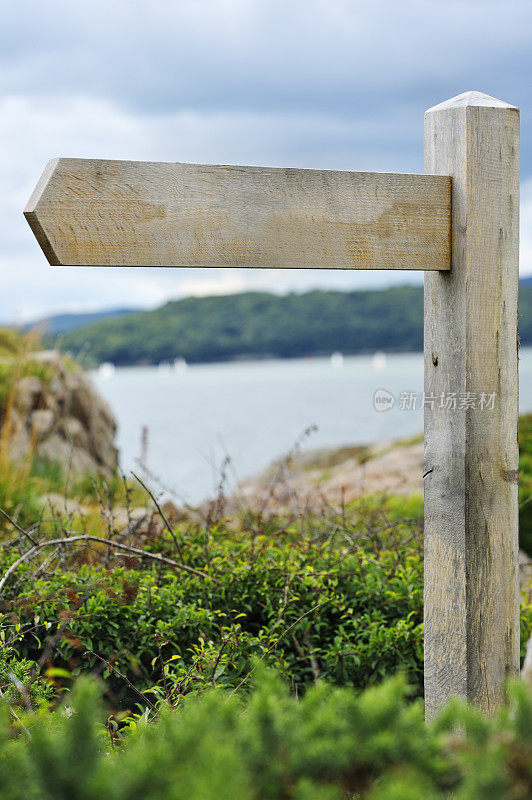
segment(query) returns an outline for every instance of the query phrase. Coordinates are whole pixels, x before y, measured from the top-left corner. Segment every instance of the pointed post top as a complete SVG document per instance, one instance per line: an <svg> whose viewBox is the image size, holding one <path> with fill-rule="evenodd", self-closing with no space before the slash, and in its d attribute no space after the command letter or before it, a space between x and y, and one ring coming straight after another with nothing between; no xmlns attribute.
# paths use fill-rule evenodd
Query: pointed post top
<svg viewBox="0 0 532 800"><path fill-rule="evenodd" d="M454 97L430 108L425 113L425 114L458 108L469 107L480 107L499 108L514 109L518 110L516 106L510 104L478 91L468 91Z"/></svg>

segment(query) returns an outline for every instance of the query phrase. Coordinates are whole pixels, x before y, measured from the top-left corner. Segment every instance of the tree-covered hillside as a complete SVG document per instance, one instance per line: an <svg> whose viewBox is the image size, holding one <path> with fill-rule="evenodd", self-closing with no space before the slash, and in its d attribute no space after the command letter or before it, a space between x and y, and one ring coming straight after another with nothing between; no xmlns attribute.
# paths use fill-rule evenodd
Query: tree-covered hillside
<svg viewBox="0 0 532 800"><path fill-rule="evenodd" d="M182 357L191 362L228 360L240 357L294 357L341 351L345 353L372 352L379 349L387 351L413 351L422 349L422 322L423 290L416 286L402 286L381 290L342 292L336 291L317 291L281 296L256 292L173 301L158 309L105 320L65 333L59 341L59 346L74 353L86 352L90 363L109 361L119 365L158 362ZM532 341L532 286L522 286L520 294L520 331L522 344Z"/></svg>

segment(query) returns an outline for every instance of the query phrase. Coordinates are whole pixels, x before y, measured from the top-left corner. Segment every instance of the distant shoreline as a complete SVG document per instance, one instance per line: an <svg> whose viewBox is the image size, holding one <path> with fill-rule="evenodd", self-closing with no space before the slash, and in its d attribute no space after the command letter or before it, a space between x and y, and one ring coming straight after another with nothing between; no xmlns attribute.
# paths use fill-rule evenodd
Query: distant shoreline
<svg viewBox="0 0 532 800"><path fill-rule="evenodd" d="M340 351L332 352L319 352L302 355L288 356L278 356L273 354L259 355L243 355L225 359L194 361L186 362L186 366L212 366L219 365L256 364L274 362L309 361L320 359L327 360ZM341 355L345 358L364 357L372 358L377 352L382 352L387 356L394 356L423 355L423 349L404 350L406 349L396 350L389 349L385 351L373 350L354 352L341 351ZM143 367L149 367L158 368L172 363L167 361L159 362L142 362L112 365L117 369L131 369ZM89 372L97 372L100 367L111 362L102 361L98 364L92 364L84 368ZM532 349L532 344L527 343L520 346L519 352Z"/></svg>
<svg viewBox="0 0 532 800"><path fill-rule="evenodd" d="M418 355L422 355L423 351L419 349L411 350L400 350L389 350L383 351L369 350L354 352L341 351L321 352L290 356L278 356L274 354L256 355L250 355L246 354L229 358L213 360L187 361L187 366L212 366L220 364L253 364L273 362L310 361L317 359L329 359L338 352L345 358L362 357L372 358L376 352L385 352L385 356ZM163 360L158 362L140 362L114 365L116 369L129 368L165 366L173 362ZM111 362L102 361L98 364L85 367L89 371L94 371L103 365Z"/></svg>

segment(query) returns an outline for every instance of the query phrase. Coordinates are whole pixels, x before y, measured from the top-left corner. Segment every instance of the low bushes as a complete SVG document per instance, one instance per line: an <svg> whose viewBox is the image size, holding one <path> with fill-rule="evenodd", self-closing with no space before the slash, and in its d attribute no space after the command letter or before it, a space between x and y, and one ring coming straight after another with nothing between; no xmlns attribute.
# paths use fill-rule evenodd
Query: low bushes
<svg viewBox="0 0 532 800"><path fill-rule="evenodd" d="M163 701L176 705L184 695L213 686L245 687L254 656L278 670L298 693L320 678L341 686L364 687L402 670L418 695L422 693L423 646L422 629L422 549L419 521L401 519L393 502L364 501L364 505L343 514L305 518L304 525L277 520L254 530L255 521L243 520L241 528L219 522L204 526L187 523L143 543L147 551L176 557L183 565L180 569L129 557L100 544L95 552L87 547L58 550L62 568L42 574L47 565L44 555L39 567L23 565L4 587L2 635L21 657L37 661L46 653L43 670L54 668L63 677L95 672L104 677L111 705L130 709ZM525 645L532 626L532 607L522 606L522 640ZM10 563L14 555L0 550L0 562Z"/></svg>
<svg viewBox="0 0 532 800"><path fill-rule="evenodd" d="M212 689L200 698L188 699L177 712L166 709L151 726L139 718L122 719L123 729L117 732L117 718L106 718L98 708L97 688L89 682L78 684L65 707L46 717L26 715L22 721L10 720L5 712L0 729L3 755L0 759L0 792L3 800L182 800L444 800L526 800L532 796L532 698L523 684L510 686L510 704L490 721L462 704L452 703L435 723L425 727L421 701L411 702L401 677L358 694L351 689L332 687L320 682L298 700L274 674L258 669L258 686L248 695L228 696L227 692Z"/></svg>
<svg viewBox="0 0 532 800"><path fill-rule="evenodd" d="M103 675L113 703L128 707L165 698L174 704L181 695L213 685L235 687L246 681L252 657L258 657L284 674L297 692L320 677L338 684L362 687L403 669L419 694L422 681L422 562L418 522L385 521L383 505L366 512L364 525L359 511L351 521L334 517L313 520L312 530L278 523L250 536L248 523L241 530L219 522L208 526L188 525L176 529L183 563L190 571L130 559L125 560L101 546L95 564L79 563L96 557L89 549L78 550L75 561L44 577L25 564L3 591L4 635L21 657L37 660L47 648L47 665L77 674L95 671ZM175 544L168 534L150 543L150 550L175 556ZM0 560L7 564L12 555L6 552ZM375 520L375 532L367 523Z"/></svg>

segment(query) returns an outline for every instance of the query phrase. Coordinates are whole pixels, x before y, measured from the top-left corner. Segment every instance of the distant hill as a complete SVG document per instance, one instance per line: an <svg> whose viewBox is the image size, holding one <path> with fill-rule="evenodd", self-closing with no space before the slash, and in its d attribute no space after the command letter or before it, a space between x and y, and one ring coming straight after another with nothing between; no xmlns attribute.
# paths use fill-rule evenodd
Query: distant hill
<svg viewBox="0 0 532 800"><path fill-rule="evenodd" d="M281 296L259 292L200 298L193 297L171 302L156 310L124 314L66 332L60 337L60 347L75 354L84 352L86 365L108 361L117 365L152 364L181 357L190 362L224 361L239 358L296 357L326 354L336 351L346 353L420 351L423 345L423 287L409 285L370 291L317 291ZM520 286L520 336L522 344L532 344L532 284L525 283Z"/></svg>
<svg viewBox="0 0 532 800"><path fill-rule="evenodd" d="M58 335L99 321L104 319L120 317L132 313L138 312L139 309L124 308L88 313L69 313L54 315L34 322L25 326L26 329L38 329L49 335Z"/></svg>

